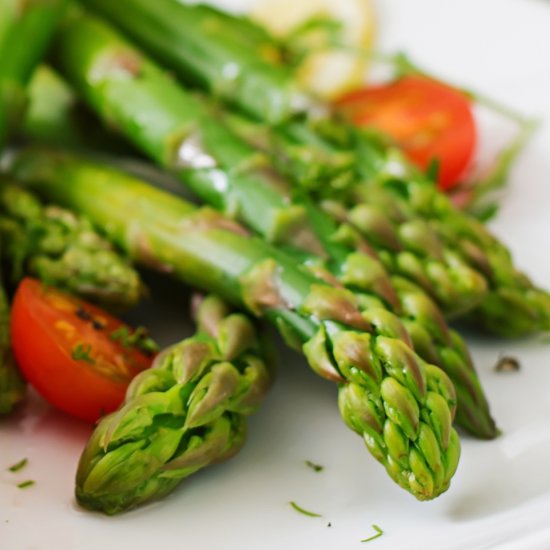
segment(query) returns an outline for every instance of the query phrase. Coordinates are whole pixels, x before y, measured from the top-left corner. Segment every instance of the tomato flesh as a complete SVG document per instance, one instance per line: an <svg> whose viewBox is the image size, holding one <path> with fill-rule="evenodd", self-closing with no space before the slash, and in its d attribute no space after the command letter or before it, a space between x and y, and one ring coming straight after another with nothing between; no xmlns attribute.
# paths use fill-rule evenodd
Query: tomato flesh
<svg viewBox="0 0 550 550"><path fill-rule="evenodd" d="M450 189L456 185L470 164L475 150L477 139L476 125L470 103L466 97L457 90L438 81L420 76L407 76L392 82L355 91L342 97L337 103L337 107L359 127L373 127L386 133L394 139L412 162L425 171L433 161L439 162L438 183L443 190Z"/></svg>
<svg viewBox="0 0 550 550"><path fill-rule="evenodd" d="M95 421L101 416L116 409L123 400L127 386L134 376L151 365L152 357L136 348L114 339L123 327L130 335L132 330L114 317L97 307L45 285L34 279L27 278L20 283L13 300L11 316L12 344L16 360L25 378L49 403L69 414L88 421Z"/></svg>

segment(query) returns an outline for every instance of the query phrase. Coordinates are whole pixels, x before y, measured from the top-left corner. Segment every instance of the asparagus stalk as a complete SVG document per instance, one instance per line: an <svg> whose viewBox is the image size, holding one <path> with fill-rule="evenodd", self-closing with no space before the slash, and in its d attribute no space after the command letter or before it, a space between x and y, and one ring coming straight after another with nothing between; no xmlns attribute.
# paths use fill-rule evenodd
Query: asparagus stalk
<svg viewBox="0 0 550 550"><path fill-rule="evenodd" d="M80 459L76 479L76 498L83 507L111 514L116 514L166 495L179 485L184 478L209 465L229 458L239 451L244 441L247 417L257 409L270 386L272 377L269 350L250 318L234 311L218 297L208 295L199 306L196 315L198 329L196 334L168 348L157 357L151 369L142 372L132 382L127 391L124 403L119 410L102 419L94 431Z"/></svg>
<svg viewBox="0 0 550 550"><path fill-rule="evenodd" d="M16 365L12 352L10 338L10 331L9 324L10 310L7 297L1 279L0 280L0 417L10 413L14 408L23 398L25 393L26 385Z"/></svg>
<svg viewBox="0 0 550 550"><path fill-rule="evenodd" d="M86 4L106 16L166 63L180 75L228 102L234 104L258 119L272 124L277 123L299 143L311 146L322 143L339 156L344 152L353 151L357 159L352 176L334 178L337 185L327 185L326 181L317 181L316 192L310 191L316 200L337 199L339 212L358 206L353 212L357 227L368 236L373 230L371 195L382 196L385 203L397 201L400 211L406 201L406 211L411 212L422 230L422 239L413 243L421 248L426 244L426 227L430 225L451 255L447 260L451 269L459 263L465 262L486 280L489 291L480 304L468 317L478 325L495 334L512 337L550 328L550 295L533 284L526 275L517 270L506 247L490 234L486 227L453 206L450 200L437 190L431 181L410 166L395 148L387 146L367 133L353 129L326 113L319 114L312 99L301 101L299 109L275 109L281 105L290 105L295 97L291 72L256 55L254 47L240 43L231 27L231 17L216 17L215 13L204 14L190 6L182 5L172 0L161 0L153 5L145 0L127 0L123 6L104 0L86 0ZM399 266L420 281L423 275L421 264L406 256L405 265ZM228 85L222 69L229 66L234 67L237 84ZM256 99L240 92L247 85L255 87ZM305 122L292 122L298 113L305 114ZM435 268L433 278L444 281L440 270ZM133 18L125 17L128 9L133 10ZM431 281L424 278L427 288Z"/></svg>
<svg viewBox="0 0 550 550"><path fill-rule="evenodd" d="M235 19L218 11L172 1L152 2L137 0L130 2L110 2L106 0L84 0L86 6L108 16L121 28L131 35L135 27L134 20L140 27L144 44L155 43L155 47L164 48L157 36L165 32L170 33L172 48L163 50L163 54L175 58L184 55L188 69L188 76L196 84L207 89L216 96L242 106L273 123L284 120L303 112L313 104L317 104L293 82L283 65L274 67L267 63L264 70L262 60L278 56L265 55L267 45L273 52L273 44L256 26L244 19ZM163 20L174 18L185 20L185 33L175 26L166 26ZM227 34L226 29L235 25L235 31ZM132 18L128 17L128 8L132 13Z"/></svg>
<svg viewBox="0 0 550 550"><path fill-rule="evenodd" d="M81 102L68 85L57 73L48 66L42 64L35 71L27 87L28 105L23 119L16 133L21 139L34 143L75 148L85 148L103 150L107 150L113 153L127 154L132 151L127 143L105 128L101 124L89 109Z"/></svg>
<svg viewBox="0 0 550 550"><path fill-rule="evenodd" d="M0 236L4 241L3 259L11 269L11 280L16 283L26 274L34 276L51 285L79 295L86 299L117 309L127 308L136 304L143 294L144 287L137 272L106 240L98 235L88 220L56 206L44 206L34 194L5 179L0 182Z"/></svg>
<svg viewBox="0 0 550 550"><path fill-rule="evenodd" d="M457 387L459 399L458 421L471 432L483 438L495 437L497 431L478 379L466 349L457 334L450 332L436 307L423 293L399 281L399 296L383 268L374 257L364 253L368 248L349 226L336 224L304 197L294 197L283 189L285 184L270 168L268 163L214 119L209 110L197 99L187 94L156 67L105 27L86 25L76 34L74 24L62 34L58 45L60 65L99 113L109 112L109 120L125 132L130 139L158 162L178 172L188 186L205 201L224 212L234 215L268 240L300 250L300 258L320 270L315 254L325 258L328 270L322 271L337 277L341 283L353 289L366 310L373 304L369 297L375 296L377 309L390 307L403 314L417 347L424 359L444 368ZM130 58L134 78L130 75L121 82L117 77L119 63L127 63ZM139 135L135 131L135 122L146 108L149 117L140 123ZM104 65L107 51L112 52L108 67ZM98 79L97 62L102 66L102 78ZM129 96L139 99L133 102L128 101ZM176 148L175 139L182 139Z"/></svg>
<svg viewBox="0 0 550 550"><path fill-rule="evenodd" d="M63 13L66 4L66 0L34 0L30 2L19 0L0 0L0 150L4 144L9 134L21 119L26 103L26 97L25 88L35 67L44 53L58 21Z"/></svg>
<svg viewBox="0 0 550 550"><path fill-rule="evenodd" d="M339 405L344 421L364 439L369 450L385 467L391 478L419 499L432 499L447 489L459 459L459 439L452 425L456 399L454 387L443 371L419 358L402 338L406 333L399 320L383 309L379 316L387 321L380 323L361 313L355 296L347 290L325 284L296 267L294 259L249 234L240 226L208 208L201 209L115 170L79 157L52 151L31 150L18 154L13 169L23 181L33 185L50 198L86 215L93 223L101 227L136 261L161 270L191 285L219 295L226 300L274 323L290 344L302 349L311 368L319 374L340 384ZM83 19L72 29L82 36L85 29L104 29L92 19ZM370 315L377 316L374 307Z"/></svg>

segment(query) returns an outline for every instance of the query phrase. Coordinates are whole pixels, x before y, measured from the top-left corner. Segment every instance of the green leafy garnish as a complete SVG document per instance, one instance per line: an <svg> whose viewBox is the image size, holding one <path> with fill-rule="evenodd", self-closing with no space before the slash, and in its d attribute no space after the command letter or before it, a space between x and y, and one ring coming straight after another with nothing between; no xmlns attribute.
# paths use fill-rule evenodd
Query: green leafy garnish
<svg viewBox="0 0 550 550"><path fill-rule="evenodd" d="M150 336L146 328L141 326L132 331L127 326L121 326L110 334L111 341L112 340L119 343L125 348L136 347L146 353L154 353L158 351L158 346Z"/></svg>
<svg viewBox="0 0 550 550"><path fill-rule="evenodd" d="M334 44L340 43L343 27L342 23L329 17L321 16L310 18L302 24L298 26L286 37L284 42L281 46L283 49L283 55L286 61L295 67L301 65L310 54L312 50L321 51L330 47Z"/></svg>
<svg viewBox="0 0 550 550"><path fill-rule="evenodd" d="M31 480L27 480L17 484L17 487L20 489L24 489L29 487L35 485L35 481Z"/></svg>
<svg viewBox="0 0 550 550"><path fill-rule="evenodd" d="M373 524L372 527L376 532L376 534L368 538L361 540L361 542L368 542L380 537L383 533L383 531L380 527L375 524Z"/></svg>
<svg viewBox="0 0 550 550"><path fill-rule="evenodd" d="M312 461L306 460L305 463L306 465L316 472L319 472L323 470L324 468L323 466L313 463Z"/></svg>
<svg viewBox="0 0 550 550"><path fill-rule="evenodd" d="M294 510L295 509L298 512L304 515L311 517L322 517L322 515L317 513L306 510L301 507L294 502L292 501L291 500L290 504Z"/></svg>
<svg viewBox="0 0 550 550"><path fill-rule="evenodd" d="M440 160L439 158L435 158L430 161L430 162L426 170L426 174L427 178L434 182L437 181L437 180L441 166Z"/></svg>
<svg viewBox="0 0 550 550"><path fill-rule="evenodd" d="M7 469L11 472L17 472L24 468L27 464L28 462L28 458L24 458L18 462Z"/></svg>
<svg viewBox="0 0 550 550"><path fill-rule="evenodd" d="M95 364L95 361L90 355L92 349L91 345L84 346L84 344L80 343L72 350L71 356L74 360L87 362L91 364Z"/></svg>

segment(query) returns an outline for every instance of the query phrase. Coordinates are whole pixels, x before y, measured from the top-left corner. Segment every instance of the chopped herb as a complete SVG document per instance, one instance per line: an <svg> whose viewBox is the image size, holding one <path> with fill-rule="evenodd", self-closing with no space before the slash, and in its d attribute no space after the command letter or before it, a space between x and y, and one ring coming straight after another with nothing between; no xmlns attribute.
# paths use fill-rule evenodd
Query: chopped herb
<svg viewBox="0 0 550 550"><path fill-rule="evenodd" d="M147 329L141 326L137 328L132 332L125 326L121 326L110 334L110 338L114 341L119 342L124 348L135 347L148 354L152 354L158 351L158 347L152 338L150 338Z"/></svg>
<svg viewBox="0 0 550 550"><path fill-rule="evenodd" d="M290 504L294 510L295 509L298 512L304 515L311 517L322 517L322 515L317 513L306 510L302 508L294 502L292 501L291 500Z"/></svg>
<svg viewBox="0 0 550 550"><path fill-rule="evenodd" d="M7 469L11 472L17 472L24 468L27 464L29 459L25 458Z"/></svg>
<svg viewBox="0 0 550 550"><path fill-rule="evenodd" d="M296 28L285 39L285 51L284 53L286 61L295 66L302 64L311 48L313 37L317 45L317 49L323 49L330 45L339 43L343 26L340 22L328 17L321 16L319 17L312 17Z"/></svg>
<svg viewBox="0 0 550 550"><path fill-rule="evenodd" d="M89 355L92 350L92 346L90 345L84 346L81 342L73 349L71 355L74 360L78 360L87 362L91 364L95 364L95 360Z"/></svg>
<svg viewBox="0 0 550 550"><path fill-rule="evenodd" d="M501 356L498 360L494 368L495 371L500 372L516 372L520 370L520 364L519 360L513 357L509 356Z"/></svg>
<svg viewBox="0 0 550 550"><path fill-rule="evenodd" d="M437 180L440 170L440 160L437 158L433 158L430 162L426 170L426 175L430 180L434 182Z"/></svg>
<svg viewBox="0 0 550 550"><path fill-rule="evenodd" d="M495 217L499 210L499 206L497 202L493 202L486 204L479 204L481 205L474 204L468 208L468 212L482 222L486 223Z"/></svg>
<svg viewBox="0 0 550 550"><path fill-rule="evenodd" d="M361 542L368 542L380 537L383 533L383 530L378 526L374 524L373 523L372 527L376 532L376 534L368 538L361 540Z"/></svg>
<svg viewBox="0 0 550 550"><path fill-rule="evenodd" d="M111 340L121 343L125 348L129 346L129 341L130 332L127 326L121 326L110 334Z"/></svg>
<svg viewBox="0 0 550 550"><path fill-rule="evenodd" d="M35 481L31 480L27 480L17 484L17 487L20 489L24 489L29 487L35 485Z"/></svg>
<svg viewBox="0 0 550 550"><path fill-rule="evenodd" d="M323 466L313 463L312 461L306 460L305 462L308 467L309 467L316 472L319 472L323 470L324 468Z"/></svg>

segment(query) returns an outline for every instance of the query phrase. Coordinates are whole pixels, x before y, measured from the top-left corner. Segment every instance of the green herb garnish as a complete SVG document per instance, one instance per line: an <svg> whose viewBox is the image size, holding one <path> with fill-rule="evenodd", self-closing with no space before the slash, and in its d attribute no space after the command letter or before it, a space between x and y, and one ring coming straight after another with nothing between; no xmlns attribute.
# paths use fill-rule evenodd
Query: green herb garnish
<svg viewBox="0 0 550 550"><path fill-rule="evenodd" d="M317 464L312 462L313 461L306 460L305 462L308 467L309 467L316 472L319 472L323 470L325 468L322 466Z"/></svg>
<svg viewBox="0 0 550 550"><path fill-rule="evenodd" d="M21 460L7 469L11 472L17 472L24 468L27 464L28 462L28 458L24 458Z"/></svg>
<svg viewBox="0 0 550 550"><path fill-rule="evenodd" d="M35 481L31 480L27 480L17 484L17 487L20 489L24 489L29 487L35 485Z"/></svg>
<svg viewBox="0 0 550 550"><path fill-rule="evenodd" d="M375 524L373 524L372 527L376 532L376 534L368 538L361 540L361 542L368 542L380 537L383 533L383 531L380 527Z"/></svg>
<svg viewBox="0 0 550 550"><path fill-rule="evenodd" d="M84 346L81 342L72 351L71 356L74 360L78 360L87 362L91 364L95 364L95 360L90 356L92 349L91 345Z"/></svg>
<svg viewBox="0 0 550 550"><path fill-rule="evenodd" d="M154 353L158 351L158 347L145 328L141 326L132 331L127 326L121 326L110 334L111 341L112 340L119 343L125 348L136 347L146 353Z"/></svg>
<svg viewBox="0 0 550 550"><path fill-rule="evenodd" d="M298 512L304 515L311 517L322 517L322 515L317 513L306 510L302 508L298 505L295 502L291 501L290 504L294 510L295 509Z"/></svg>
<svg viewBox="0 0 550 550"><path fill-rule="evenodd" d="M285 38L284 51L285 60L295 67L301 65L305 60L314 46L317 50L322 50L336 43L340 43L343 27L342 23L329 17L320 16L310 18L302 24L298 26Z"/></svg>

